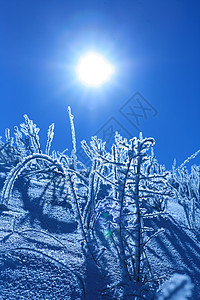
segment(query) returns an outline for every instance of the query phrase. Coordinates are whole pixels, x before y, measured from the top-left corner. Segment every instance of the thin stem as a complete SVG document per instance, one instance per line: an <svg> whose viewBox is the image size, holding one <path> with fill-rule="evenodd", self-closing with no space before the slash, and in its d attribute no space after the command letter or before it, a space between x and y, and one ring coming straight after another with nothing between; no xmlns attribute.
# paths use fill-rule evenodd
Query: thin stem
<svg viewBox="0 0 200 300"><path fill-rule="evenodd" d="M77 211L79 219L80 224L84 239L88 248L90 254L94 261L97 266L99 266L93 254L88 241L87 238L87 237L84 227L81 215L81 213L80 209L74 188L73 183L71 179L71 175L69 173L68 176L70 184L71 191L73 195L73 197L75 201Z"/></svg>

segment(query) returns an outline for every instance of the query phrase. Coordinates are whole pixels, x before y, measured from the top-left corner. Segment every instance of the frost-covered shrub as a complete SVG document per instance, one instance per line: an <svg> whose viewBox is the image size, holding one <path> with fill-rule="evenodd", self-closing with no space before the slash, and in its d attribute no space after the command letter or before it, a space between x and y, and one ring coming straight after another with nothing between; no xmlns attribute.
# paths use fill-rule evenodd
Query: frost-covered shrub
<svg viewBox="0 0 200 300"><path fill-rule="evenodd" d="M146 246L151 239L163 230L161 229L157 232L152 228L144 224L146 219L155 217L160 213L155 213L148 209L150 204L149 199L159 195L164 199L167 195L166 177L167 173L163 170L157 173L153 169L152 161L147 153L149 148L153 146L154 142L153 138L134 138L128 141L124 139L118 134L116 134L115 143L112 147L111 152L106 151L104 142L96 137L93 137L90 146L84 141L81 143L85 152L92 161L92 166L88 181L88 188L86 187L85 207L81 210L79 204L80 198L77 197L77 180L70 178L72 194L77 205L77 209L80 221L80 226L84 233L87 248L99 268L105 271L105 261L111 259L115 260L121 275L119 281L114 283L115 289L111 286L105 290L105 295L112 297L116 294L118 299L121 299L120 292L125 298L129 295L136 295L140 296L145 295L145 290L146 280L152 278L151 268L146 253ZM85 184L81 177L78 184ZM109 268L106 273L109 275Z"/></svg>
<svg viewBox="0 0 200 300"><path fill-rule="evenodd" d="M151 153L148 158L148 163L145 168L145 174L148 178L144 184L144 188L154 190L156 191L153 195L151 192L150 197L149 196L146 200L149 209L155 211L153 210L160 212L164 211L166 209L168 196L172 195L171 194L170 188L167 184L166 180L169 176L169 172L167 172L164 165L160 165L157 160L154 154L153 147L151 149ZM162 193L157 193L156 190L159 191L159 185L160 181L163 184L163 180L158 180L164 178L165 178L165 188L163 185L162 191ZM154 181L148 180L153 176L158 179L156 185Z"/></svg>
<svg viewBox="0 0 200 300"><path fill-rule="evenodd" d="M73 118L70 108L68 108L71 127L73 150L70 158L63 153L50 153L50 148L53 137L54 124L49 127L46 149L46 154L42 153L37 126L25 114L25 121L21 126L21 131L15 126L15 148L20 161L10 171L4 184L1 200L1 205L8 205L14 184L17 178L22 174L34 176L39 173L49 174L53 171L65 178L70 200L75 214L75 218L79 225L78 230L82 233L84 250L86 255L86 262L91 266L91 258L96 269L111 285L116 284L118 290L114 291L111 287L104 293L113 297L122 293L122 298L132 294L145 295L144 286L147 280L152 278L151 268L146 253L146 246L152 237L156 236L162 229L156 232L145 224L147 218L157 217L152 208L163 210L162 204L167 194L166 177L167 173L158 165L153 153L148 154L149 148L154 146L154 138L135 138L128 141L116 133L115 141L110 152L106 151L105 142L93 136L90 145L82 140L82 148L91 160L92 165L89 170L82 164L78 162L76 155L76 142ZM115 262L118 270L117 280L111 269L104 267Z"/></svg>
<svg viewBox="0 0 200 300"><path fill-rule="evenodd" d="M10 137L10 131L8 128L6 131L6 143L1 142L0 157L3 162L6 163L12 162L14 166L8 174L3 188L0 203L6 205L10 198L14 184L19 175L25 172L34 176L39 173L43 173L47 174L56 171L64 176L65 171L63 166L56 157L50 155L50 148L54 133L54 124L50 125L48 132L47 142L46 149L46 154L42 154L41 146L39 140L39 128L29 119L27 115L24 114L25 122L20 125L21 129L20 131L16 125L14 129L15 141L14 145L14 139Z"/></svg>
<svg viewBox="0 0 200 300"><path fill-rule="evenodd" d="M7 128L5 131L6 142L3 142L1 139L3 137L0 137L0 161L1 163L11 165L16 165L17 162L18 164L19 158L19 153L14 145L14 141L12 137L10 135L10 130Z"/></svg>
<svg viewBox="0 0 200 300"><path fill-rule="evenodd" d="M11 157L15 163L8 175L3 187L0 205L9 207L9 202L13 188L17 178L22 175L31 177L36 179L43 174L48 178L52 173L62 177L66 184L68 199L73 209L75 219L78 224L78 232L81 236L83 251L85 255L86 279L86 293L94 289L98 299L100 294L111 299L154 299L154 295L157 288L157 282L153 277L151 269L151 261L149 261L146 249L150 240L164 231L161 227L157 232L150 225L150 219L159 217L165 210L167 199L171 193L172 185L182 198L186 195L188 200L184 200L186 213L190 216L192 210L186 202L195 197L194 205L199 206L199 167L194 167L191 175L184 173L184 169L179 170L179 175L174 173L171 177L164 167L158 163L153 152L154 138L143 138L140 133L139 139L135 137L129 140L123 138L116 132L115 141L110 151L106 151L105 142L93 136L89 146L86 141L82 141L82 148L91 161L91 168L87 168L77 160L75 131L71 109L67 108L71 126L73 150L70 156L54 151L50 154L50 149L54 133L54 123L49 127L45 154L43 153L39 140L39 130L33 122L25 115L25 123L21 124L21 129L15 128L15 145L8 130L6 134L8 149L5 156L5 162ZM97 277L94 279L90 274L92 269Z"/></svg>
<svg viewBox="0 0 200 300"><path fill-rule="evenodd" d="M173 171L169 180L170 185L173 186L175 191L176 191L175 195L178 199L179 204L183 206L186 217L188 222L188 226L193 229L196 227L197 223L197 212L199 212L200 208L200 166L193 165L191 168L191 173L189 173L187 168L184 165L183 167Z"/></svg>

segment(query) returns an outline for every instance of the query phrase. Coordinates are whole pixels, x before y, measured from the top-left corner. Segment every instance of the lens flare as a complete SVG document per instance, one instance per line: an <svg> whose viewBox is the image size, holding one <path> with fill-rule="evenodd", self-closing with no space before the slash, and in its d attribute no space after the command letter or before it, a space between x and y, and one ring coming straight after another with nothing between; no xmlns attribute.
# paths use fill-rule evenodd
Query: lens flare
<svg viewBox="0 0 200 300"><path fill-rule="evenodd" d="M107 238L111 237L112 234L110 230L108 228L107 231L106 229L104 233L105 237L109 237Z"/></svg>

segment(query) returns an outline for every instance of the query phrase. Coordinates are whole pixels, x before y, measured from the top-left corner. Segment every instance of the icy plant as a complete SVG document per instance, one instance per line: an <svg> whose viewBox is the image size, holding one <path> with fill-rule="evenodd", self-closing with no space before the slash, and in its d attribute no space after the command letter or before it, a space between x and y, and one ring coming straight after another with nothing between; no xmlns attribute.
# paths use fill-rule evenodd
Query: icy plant
<svg viewBox="0 0 200 300"><path fill-rule="evenodd" d="M174 169L170 178L169 181L176 191L176 195L177 195L179 203L183 206L185 214L187 219L188 225L191 229L194 229L196 225L197 212L199 211L200 207L200 167L195 165L194 164L191 168L191 172L190 174L185 166L181 167L183 168L179 168L176 170Z"/></svg>
<svg viewBox="0 0 200 300"><path fill-rule="evenodd" d="M102 258L106 259L109 253L114 256L121 270L121 280L118 284L119 289L123 290L122 297L137 296L143 297L145 287L143 287L148 280L153 280L153 276L146 252L146 246L150 240L164 230L162 229L155 233L153 228L148 226L148 219L156 217L159 213L154 213L149 207L149 199L158 196L164 198L168 195L167 191L166 178L167 173L162 170L161 174L157 173L153 169L154 165L146 152L153 146L154 142L153 138L134 138L128 141L116 133L115 143L112 147L112 153L105 151L105 143L93 136L90 146L84 141L82 143L83 149L92 161L92 167L89 178L88 192L85 206L83 210L83 216L80 217L88 244L96 242L96 248L103 250ZM105 293L113 297L112 288L108 288ZM75 196L75 186L72 189Z"/></svg>
<svg viewBox="0 0 200 300"><path fill-rule="evenodd" d="M38 132L39 134L39 128L37 128L33 121L29 119L27 115L24 115L25 122L20 125L21 127L21 132L24 133L25 137L25 144L26 146L31 152L36 153L42 153L41 146L39 141L39 137Z"/></svg>
<svg viewBox="0 0 200 300"><path fill-rule="evenodd" d="M21 129L20 131L16 125L14 129L15 139L16 146L14 148L14 140L10 136L10 131L8 128L6 131L6 143L4 147L0 151L3 152L6 145L10 144L10 155L7 154L7 161L9 162L8 158L11 156L13 157L12 161L15 166L11 170L7 176L2 192L1 199L1 205L7 205L10 199L10 198L14 184L19 175L27 168L33 173L33 169L37 174L38 169L41 173L41 170L50 172L51 170L56 169L64 175L64 170L62 164L55 160L49 156L50 148L53 137L54 132L54 124L50 125L48 132L46 151L47 154L42 154L41 146L39 140L39 128L29 119L27 115L24 114L25 122L21 124Z"/></svg>
<svg viewBox="0 0 200 300"><path fill-rule="evenodd" d="M91 160L92 166L89 171L83 165L78 163L76 156L76 141L73 117L69 107L68 111L71 127L73 148L71 157L55 152L50 156L50 147L53 137L54 124L49 127L46 150L46 154L42 153L38 134L39 130L33 122L25 115L25 123L21 124L21 131L15 126L16 150L20 160L9 172L2 191L1 204L9 207L9 202L15 181L24 172L34 174L38 172L45 172L49 173L55 171L66 179L76 219L83 238L83 246L86 256L86 267L90 271L94 268L95 274L99 274L101 281L105 277L106 282L111 284L110 288L101 287L108 296L120 298L127 297L141 297L145 294L144 287L149 280L153 280L153 276L146 252L146 246L150 240L164 230L155 231L148 224L148 219L156 217L160 213L152 211L152 203L162 203L167 195L166 177L167 173L157 163L153 155L148 155L149 148L154 146L154 138L134 138L128 141L116 133L115 142L110 152L106 151L104 142L96 137L93 137L89 147L86 141L82 141L82 147ZM113 282L111 271L104 265L116 261L119 272L115 290L111 287ZM88 276L87 291L89 291L93 283L89 283ZM6 140L10 141L9 133Z"/></svg>
<svg viewBox="0 0 200 300"><path fill-rule="evenodd" d="M151 147L151 155L149 155L149 160L148 165L146 169L146 176L150 177L152 175L165 175L163 176L165 179L169 177L169 172L166 172L165 167L164 165L160 165L157 160L154 153L153 147ZM152 193L148 199L147 197L147 203L148 203L150 208L159 212L164 211L167 205L167 197L163 197L163 194L159 194L155 193L153 195ZM166 194L164 195L170 195L169 191L170 191L169 187L166 185L165 191L162 191ZM153 188L153 185L150 186Z"/></svg>
<svg viewBox="0 0 200 300"><path fill-rule="evenodd" d="M6 142L5 143L1 140L1 136L0 139L0 160L5 164L12 164L12 165L19 161L19 154L17 150L16 149L13 144L14 142L13 138L10 135L10 130L7 128L5 131Z"/></svg>
<svg viewBox="0 0 200 300"><path fill-rule="evenodd" d="M18 177L22 175L50 174L54 172L65 180L66 184L68 199L73 208L75 219L78 224L78 233L81 234L83 250L85 257L86 275L84 279L87 297L91 293L93 297L97 299L102 295L111 299L153 299L157 285L157 280L152 273L151 266L146 249L149 242L165 230L161 228L156 232L151 225L154 218L159 218L165 211L167 199L171 193L171 185L175 188L180 197L188 198L184 202L186 212L191 225L191 216L195 206L199 206L199 167L193 167L191 175L186 174L184 167L179 172L179 176L174 173L171 177L164 167L158 164L153 151L154 138L143 138L142 134L129 140L123 138L116 132L115 141L110 151L106 150L106 143L97 137L93 137L89 145L86 141L82 141L82 147L91 161L91 169L87 168L77 160L75 129L70 106L68 110L71 128L73 149L70 157L62 153L53 151L50 155L50 149L54 133L54 123L49 127L45 154L43 154L39 139L39 130L33 122L25 115L25 123L21 124L21 131L15 126L15 146L9 130L6 131L6 143L1 145L0 154L6 163L12 161L13 165L5 180L0 203L4 208L8 207L14 185ZM187 205L187 201L193 201L192 209Z"/></svg>
<svg viewBox="0 0 200 300"><path fill-rule="evenodd" d="M163 284L157 298L155 299L160 300L186 300L192 296L192 293L193 285L189 276L185 274L181 274L175 273L170 279Z"/></svg>
<svg viewBox="0 0 200 300"><path fill-rule="evenodd" d="M7 176L6 180L3 187L1 199L1 204L6 205L4 206L8 205L11 195L13 188L15 182L18 177L29 164L33 164L33 163L37 164L38 161L42 161L48 163L49 167L48 171L52 171L54 167L58 169L57 170L63 176L65 176L65 172L62 165L55 161L51 158L48 156L44 154L34 154L29 156L28 156L20 162L17 165L17 166L12 169Z"/></svg>

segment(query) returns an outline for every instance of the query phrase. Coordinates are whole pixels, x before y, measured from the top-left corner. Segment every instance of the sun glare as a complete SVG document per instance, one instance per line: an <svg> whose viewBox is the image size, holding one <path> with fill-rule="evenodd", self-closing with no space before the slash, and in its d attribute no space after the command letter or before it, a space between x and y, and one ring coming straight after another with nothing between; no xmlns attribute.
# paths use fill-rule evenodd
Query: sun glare
<svg viewBox="0 0 200 300"><path fill-rule="evenodd" d="M77 68L77 72L79 80L81 80L85 85L92 86L99 86L109 80L111 76L114 72L113 66L108 62L106 60L104 57L98 54L93 53L89 53L81 58Z"/></svg>

